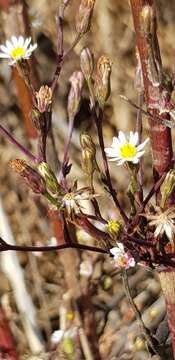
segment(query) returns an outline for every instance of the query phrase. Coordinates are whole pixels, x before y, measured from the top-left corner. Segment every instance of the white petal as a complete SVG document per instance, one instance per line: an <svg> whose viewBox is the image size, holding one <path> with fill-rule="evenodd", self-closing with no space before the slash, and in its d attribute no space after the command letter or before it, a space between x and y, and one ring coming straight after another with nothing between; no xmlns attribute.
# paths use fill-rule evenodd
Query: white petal
<svg viewBox="0 0 175 360"><path fill-rule="evenodd" d="M19 47L22 47L22 49L24 44L24 40L23 36L20 36L18 40L18 43Z"/></svg>
<svg viewBox="0 0 175 360"><path fill-rule="evenodd" d="M115 256L119 254L120 253L120 249L118 247L114 247L110 249L110 253Z"/></svg>
<svg viewBox="0 0 175 360"><path fill-rule="evenodd" d="M169 240L173 239L172 238L173 233L172 235L172 229L171 225L167 224L165 224L164 227L165 232Z"/></svg>
<svg viewBox="0 0 175 360"><path fill-rule="evenodd" d="M113 137L113 141L111 146L115 147L116 145L116 147L120 146L120 142L118 138L117 137Z"/></svg>
<svg viewBox="0 0 175 360"><path fill-rule="evenodd" d="M4 53L0 53L0 58L10 58L10 55Z"/></svg>
<svg viewBox="0 0 175 360"><path fill-rule="evenodd" d="M105 148L105 151L108 156L112 157L116 156L114 157L118 156L118 151L117 151L113 148Z"/></svg>
<svg viewBox="0 0 175 360"><path fill-rule="evenodd" d="M154 233L155 237L157 237L162 234L163 226L163 224L159 224L156 228Z"/></svg>
<svg viewBox="0 0 175 360"><path fill-rule="evenodd" d="M136 155L138 158L142 156L145 152L144 150L142 151L138 151L137 155Z"/></svg>
<svg viewBox="0 0 175 360"><path fill-rule="evenodd" d="M138 142L138 132L133 133L131 130L130 135L129 143L132 144L130 145L136 146Z"/></svg>
<svg viewBox="0 0 175 360"><path fill-rule="evenodd" d="M9 51L13 50L14 47L11 42L7 40L6 43L6 47L7 47Z"/></svg>
<svg viewBox="0 0 175 360"><path fill-rule="evenodd" d="M137 146L137 150L139 151L144 148L147 143L149 142L149 138L147 138L144 142Z"/></svg>
<svg viewBox="0 0 175 360"><path fill-rule="evenodd" d="M123 145L127 143L127 140L125 134L121 131L119 131L118 138L121 144Z"/></svg>
<svg viewBox="0 0 175 360"><path fill-rule="evenodd" d="M136 164L139 162L139 159L140 158L136 157L132 159L128 159L128 161L132 161L135 165Z"/></svg>
<svg viewBox="0 0 175 360"><path fill-rule="evenodd" d="M124 247L122 243L118 242L117 245L120 250L124 253L125 251L124 252Z"/></svg>
<svg viewBox="0 0 175 360"><path fill-rule="evenodd" d="M9 50L6 46L2 45L1 44L0 48L4 53L9 54Z"/></svg>
<svg viewBox="0 0 175 360"><path fill-rule="evenodd" d="M24 43L24 46L23 46L25 50L26 50L29 45L31 41L31 37L30 37L26 39Z"/></svg>
<svg viewBox="0 0 175 360"><path fill-rule="evenodd" d="M12 44L13 44L15 48L18 47L18 39L14 36L11 37Z"/></svg>
<svg viewBox="0 0 175 360"><path fill-rule="evenodd" d="M30 45L29 50L29 51L33 52L37 47L37 43L36 43L32 45Z"/></svg>
<svg viewBox="0 0 175 360"><path fill-rule="evenodd" d="M130 258L128 262L129 267L133 267L137 264L136 263L134 258Z"/></svg>

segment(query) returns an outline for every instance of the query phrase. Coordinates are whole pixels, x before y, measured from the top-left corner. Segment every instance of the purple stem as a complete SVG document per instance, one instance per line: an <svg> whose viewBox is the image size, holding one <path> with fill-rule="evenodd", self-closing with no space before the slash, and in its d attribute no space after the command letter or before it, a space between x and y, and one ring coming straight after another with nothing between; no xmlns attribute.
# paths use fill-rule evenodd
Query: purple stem
<svg viewBox="0 0 175 360"><path fill-rule="evenodd" d="M0 132L4 134L8 139L9 141L20 149L31 161L37 163L38 161L38 159L27 149L21 144L9 133L7 129L5 129L1 124L0 126Z"/></svg>
<svg viewBox="0 0 175 360"><path fill-rule="evenodd" d="M32 252L46 252L51 251L64 249L69 248L76 248L78 249L91 251L105 254L109 254L107 250L91 246L81 244L77 243L65 243L61 245L49 246L27 246L13 245L6 243L0 236L0 252L3 251L13 251Z"/></svg>

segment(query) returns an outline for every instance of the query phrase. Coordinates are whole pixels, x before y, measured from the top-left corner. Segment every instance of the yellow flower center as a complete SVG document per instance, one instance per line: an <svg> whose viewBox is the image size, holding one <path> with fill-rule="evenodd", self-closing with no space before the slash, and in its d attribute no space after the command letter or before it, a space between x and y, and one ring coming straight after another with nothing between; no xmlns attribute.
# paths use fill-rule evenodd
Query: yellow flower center
<svg viewBox="0 0 175 360"><path fill-rule="evenodd" d="M25 52L24 48L20 47L22 48L19 47L18 48L14 48L10 53L10 54L13 59L17 59L24 56L26 54L26 50Z"/></svg>
<svg viewBox="0 0 175 360"><path fill-rule="evenodd" d="M120 255L122 256L120 256L117 258L117 262L118 266L122 267L120 268L126 267L128 263L128 259L124 256Z"/></svg>
<svg viewBox="0 0 175 360"><path fill-rule="evenodd" d="M120 223L114 220L110 220L107 225L108 231L113 234L114 233L118 233L120 231L121 227Z"/></svg>
<svg viewBox="0 0 175 360"><path fill-rule="evenodd" d="M120 148L120 154L121 158L125 158L125 159L134 157L136 155L137 151L136 147L128 143L126 144L121 147Z"/></svg>

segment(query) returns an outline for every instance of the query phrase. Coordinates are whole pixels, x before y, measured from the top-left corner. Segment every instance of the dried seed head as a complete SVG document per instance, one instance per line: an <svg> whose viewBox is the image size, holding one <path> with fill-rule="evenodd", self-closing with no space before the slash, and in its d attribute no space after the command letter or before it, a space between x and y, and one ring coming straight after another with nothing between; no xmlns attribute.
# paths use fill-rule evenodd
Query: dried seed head
<svg viewBox="0 0 175 360"><path fill-rule="evenodd" d="M81 52L80 59L80 63L82 72L84 75L86 79L90 78L92 75L94 67L94 61L93 56L89 48L84 48Z"/></svg>
<svg viewBox="0 0 175 360"><path fill-rule="evenodd" d="M103 107L105 104L110 95L110 84L111 66L112 64L107 56L104 55L100 57L97 63L96 73L95 78L95 82L94 86L95 94L97 100L100 106Z"/></svg>
<svg viewBox="0 0 175 360"><path fill-rule="evenodd" d="M38 166L38 170L39 172L42 176L45 179L47 188L51 193L56 194L60 193L61 189L61 186L60 186L54 173L50 167L46 162L41 162Z"/></svg>
<svg viewBox="0 0 175 360"><path fill-rule="evenodd" d="M11 168L15 171L20 174L23 173L28 165L27 164L24 160L18 159L14 159L16 160L11 160L10 163L9 162Z"/></svg>
<svg viewBox="0 0 175 360"><path fill-rule="evenodd" d="M153 22L154 16L153 7L149 5L145 5L142 9L142 10L140 14L140 21L141 29L143 33L146 37L148 37L153 34Z"/></svg>
<svg viewBox="0 0 175 360"><path fill-rule="evenodd" d="M80 71L75 71L72 75L70 79L71 87L69 92L68 101L68 114L69 120L72 119L74 119L79 109L80 102L81 100L81 96L84 78L82 72Z"/></svg>
<svg viewBox="0 0 175 360"><path fill-rule="evenodd" d="M15 171L20 174L20 176L24 179L28 186L32 189L34 193L40 194L44 194L46 191L46 185L44 180L38 172L27 164L24 160L19 159L15 159L15 160L10 161L10 167Z"/></svg>
<svg viewBox="0 0 175 360"><path fill-rule="evenodd" d="M170 170L167 174L163 183L160 189L161 191L162 198L161 201L161 206L163 209L168 198L172 193L174 191L175 183L175 170Z"/></svg>
<svg viewBox="0 0 175 360"><path fill-rule="evenodd" d="M37 107L40 113L42 113L50 110L49 109L49 108L52 102L52 92L51 88L46 85L44 87L44 85L40 87L39 91L35 93L36 98L37 102Z"/></svg>
<svg viewBox="0 0 175 360"><path fill-rule="evenodd" d="M91 19L93 11L93 9L95 4L95 0L81 0L81 1L76 18L76 31L80 34L84 34L90 29Z"/></svg>

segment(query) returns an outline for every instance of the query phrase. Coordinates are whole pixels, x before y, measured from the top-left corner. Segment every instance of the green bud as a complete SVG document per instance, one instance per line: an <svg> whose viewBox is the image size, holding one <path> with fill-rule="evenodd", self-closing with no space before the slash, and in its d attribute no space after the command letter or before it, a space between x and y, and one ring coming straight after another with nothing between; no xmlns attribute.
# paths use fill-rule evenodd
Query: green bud
<svg viewBox="0 0 175 360"><path fill-rule="evenodd" d="M63 341L63 345L62 343L64 353L69 357L75 354L73 353L75 352L73 340L69 337L65 337Z"/></svg>
<svg viewBox="0 0 175 360"><path fill-rule="evenodd" d="M51 193L56 194L60 193L61 189L61 186L60 186L54 173L50 167L46 162L41 162L38 166L38 170L39 172L42 176L45 179L47 188Z"/></svg>
<svg viewBox="0 0 175 360"><path fill-rule="evenodd" d="M175 170L173 169L168 172L162 185L160 189L162 197L161 200L161 205L160 203L161 208L164 208L166 202L168 198L174 190L175 184Z"/></svg>

